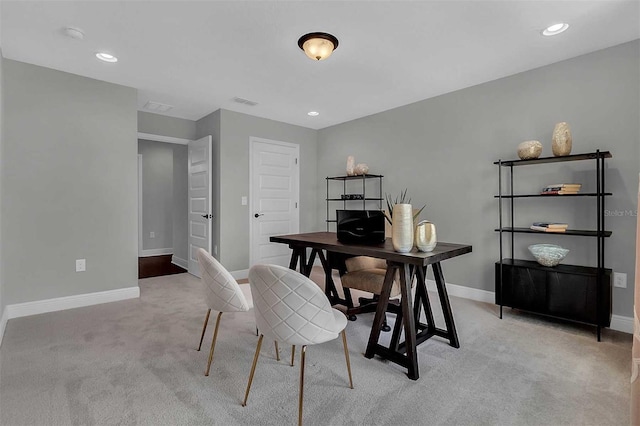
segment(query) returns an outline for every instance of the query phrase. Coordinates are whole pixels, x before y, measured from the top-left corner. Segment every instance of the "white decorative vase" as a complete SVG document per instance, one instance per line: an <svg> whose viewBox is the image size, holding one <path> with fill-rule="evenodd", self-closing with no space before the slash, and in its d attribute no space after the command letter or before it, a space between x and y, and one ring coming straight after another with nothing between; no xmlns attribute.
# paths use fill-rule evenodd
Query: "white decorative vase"
<svg viewBox="0 0 640 426"><path fill-rule="evenodd" d="M555 125L552 137L552 151L555 156L566 156L571 153L572 145L572 139L571 130L569 124L565 122L560 122Z"/></svg>
<svg viewBox="0 0 640 426"><path fill-rule="evenodd" d="M436 230L435 225L427 220L423 220L416 225L415 238L415 244L419 251L424 252L429 252L433 251L437 244Z"/></svg>
<svg viewBox="0 0 640 426"><path fill-rule="evenodd" d="M346 174L349 176L354 176L355 174L355 160L354 156L348 156L347 159L346 170Z"/></svg>
<svg viewBox="0 0 640 426"><path fill-rule="evenodd" d="M392 222L392 242L394 250L401 253L406 253L411 251L413 247L413 212L411 204L397 204L393 207Z"/></svg>

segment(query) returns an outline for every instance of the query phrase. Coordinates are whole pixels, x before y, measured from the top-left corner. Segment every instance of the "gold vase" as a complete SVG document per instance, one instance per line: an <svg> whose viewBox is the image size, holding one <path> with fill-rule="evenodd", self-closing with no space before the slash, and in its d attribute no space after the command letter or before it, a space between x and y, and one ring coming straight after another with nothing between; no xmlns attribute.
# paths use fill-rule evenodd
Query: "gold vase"
<svg viewBox="0 0 640 426"><path fill-rule="evenodd" d="M419 251L424 252L428 252L433 251L437 244L436 230L435 225L427 220L423 220L416 225L415 238L415 244Z"/></svg>
<svg viewBox="0 0 640 426"><path fill-rule="evenodd" d="M564 122L556 123L553 133L552 140L552 151L555 156L566 156L571 153L572 145L572 137L570 127L568 123Z"/></svg>

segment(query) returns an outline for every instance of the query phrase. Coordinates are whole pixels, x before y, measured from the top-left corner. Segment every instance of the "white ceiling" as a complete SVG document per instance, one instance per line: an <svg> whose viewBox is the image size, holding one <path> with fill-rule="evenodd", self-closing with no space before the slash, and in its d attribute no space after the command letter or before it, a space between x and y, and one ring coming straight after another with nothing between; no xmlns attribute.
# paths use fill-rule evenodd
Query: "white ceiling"
<svg viewBox="0 0 640 426"><path fill-rule="evenodd" d="M4 57L137 88L139 110L149 100L176 106L167 115L196 120L221 108L318 129L350 120L640 38L640 3L636 1L478 1L327 1L319 2L297 1L155 1L66 1L1 1L1 38ZM339 40L339 47L329 59L319 62L310 61L297 46L298 37L312 31L332 32ZM562 20L572 25L566 33L553 37L540 36L542 28ZM62 27L77 26L85 31L84 42L62 36ZM93 54L105 50L120 58L117 64L100 63ZM231 101L237 96L259 103L253 107ZM318 117L306 116L312 110L321 112Z"/></svg>

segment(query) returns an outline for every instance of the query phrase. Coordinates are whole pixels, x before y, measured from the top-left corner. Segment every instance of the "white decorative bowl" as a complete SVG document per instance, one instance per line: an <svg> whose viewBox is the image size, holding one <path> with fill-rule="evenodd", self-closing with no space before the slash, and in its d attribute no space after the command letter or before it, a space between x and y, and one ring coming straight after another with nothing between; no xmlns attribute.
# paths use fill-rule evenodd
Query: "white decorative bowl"
<svg viewBox="0 0 640 426"><path fill-rule="evenodd" d="M535 140L532 140L523 142L518 145L518 154L519 158L523 160L530 159L534 159L539 157L542 151L543 146L539 141Z"/></svg>
<svg viewBox="0 0 640 426"><path fill-rule="evenodd" d="M570 250L553 244L535 244L528 247L528 248L538 263L544 266L551 267L558 265L567 255Z"/></svg>

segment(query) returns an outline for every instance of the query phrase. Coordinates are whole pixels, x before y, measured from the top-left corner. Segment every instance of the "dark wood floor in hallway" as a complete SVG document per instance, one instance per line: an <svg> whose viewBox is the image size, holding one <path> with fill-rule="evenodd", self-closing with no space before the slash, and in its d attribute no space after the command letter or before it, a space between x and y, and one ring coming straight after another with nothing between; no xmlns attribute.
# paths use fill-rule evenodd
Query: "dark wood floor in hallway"
<svg viewBox="0 0 640 426"><path fill-rule="evenodd" d="M183 268L176 265L171 262L172 255L159 255L161 256L139 257L139 279L183 273L188 272Z"/></svg>

